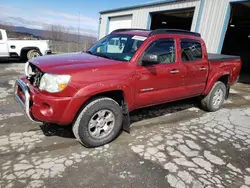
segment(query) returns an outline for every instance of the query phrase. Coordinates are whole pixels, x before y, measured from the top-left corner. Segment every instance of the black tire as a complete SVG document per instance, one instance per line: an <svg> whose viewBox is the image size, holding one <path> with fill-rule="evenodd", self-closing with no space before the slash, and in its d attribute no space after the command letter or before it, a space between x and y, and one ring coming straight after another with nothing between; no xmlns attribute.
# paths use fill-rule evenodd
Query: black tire
<svg viewBox="0 0 250 188"><path fill-rule="evenodd" d="M103 97L98 97L88 102L83 109L82 109L72 127L74 135L75 135L76 139L86 147L96 147L104 145L114 140L120 133L122 129L123 115L122 110L118 103L112 99L111 98ZM114 125L111 131L106 137L102 138L99 139L94 137L90 134L89 127L89 123L91 119L97 113L102 110L108 110L113 113L114 117Z"/></svg>
<svg viewBox="0 0 250 188"><path fill-rule="evenodd" d="M214 112L218 110L223 106L225 99L227 91L226 87L224 83L220 81L217 81L214 85L213 87L207 96L204 97L201 101L202 108L206 111L210 112ZM215 106L213 103L213 100L215 96L216 91L217 91L220 90L224 93L223 94L222 99L219 104Z"/></svg>
<svg viewBox="0 0 250 188"><path fill-rule="evenodd" d="M28 60L41 56L41 55L40 51L36 50L32 49L34 50L29 50L26 55L27 60Z"/></svg>

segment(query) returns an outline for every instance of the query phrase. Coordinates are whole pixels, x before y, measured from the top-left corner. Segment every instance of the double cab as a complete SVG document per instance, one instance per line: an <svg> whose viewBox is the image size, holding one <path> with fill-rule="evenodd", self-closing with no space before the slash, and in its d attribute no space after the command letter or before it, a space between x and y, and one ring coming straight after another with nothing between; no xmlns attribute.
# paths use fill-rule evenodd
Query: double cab
<svg viewBox="0 0 250 188"><path fill-rule="evenodd" d="M201 38L200 34L188 31L179 30L161 29L152 31L139 29L120 29L114 31L93 45L88 51L82 52L40 57L28 61L25 66L25 75L17 79L15 87L15 96L17 100L23 107L27 116L31 121L40 123L66 125L72 125L73 132L76 138L86 147L97 147L110 142L116 138L122 130L130 131L129 113L133 110L159 104L199 96L203 109L212 112L219 110L224 105L224 100L228 97L230 86L237 82L242 64L240 57L214 54L208 54L205 43Z"/></svg>
<svg viewBox="0 0 250 188"><path fill-rule="evenodd" d="M51 52L48 40L38 40L20 39L8 38L6 30L0 29L0 58L9 58L7 57L19 58L23 60L28 60L41 56L49 54L51 54Z"/></svg>

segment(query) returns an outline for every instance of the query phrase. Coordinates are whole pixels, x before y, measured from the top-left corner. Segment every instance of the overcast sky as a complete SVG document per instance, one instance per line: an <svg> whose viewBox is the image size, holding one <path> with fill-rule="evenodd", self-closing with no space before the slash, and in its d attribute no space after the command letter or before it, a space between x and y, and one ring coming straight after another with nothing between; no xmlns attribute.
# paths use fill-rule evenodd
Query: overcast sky
<svg viewBox="0 0 250 188"><path fill-rule="evenodd" d="M1 0L0 7L0 23L6 23L11 24L17 26L22 26L30 28L40 29L44 29L48 28L50 24L59 24L66 27L70 27L71 32L77 32L79 23L78 21L80 12L80 27L82 33L87 33L93 35L97 35L98 25L99 11L116 8L144 3L148 3L148 0L97 0L93 1L89 0L44 0L40 1L34 0Z"/></svg>

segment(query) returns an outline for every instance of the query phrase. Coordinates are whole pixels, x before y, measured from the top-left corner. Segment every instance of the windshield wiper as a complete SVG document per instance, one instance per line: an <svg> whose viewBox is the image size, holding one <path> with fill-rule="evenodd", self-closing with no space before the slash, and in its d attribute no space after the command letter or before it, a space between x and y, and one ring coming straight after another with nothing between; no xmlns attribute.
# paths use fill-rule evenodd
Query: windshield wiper
<svg viewBox="0 0 250 188"><path fill-rule="evenodd" d="M87 52L86 50L86 53L96 56L97 56L109 59L114 59L104 54L100 53L94 53L88 50Z"/></svg>
<svg viewBox="0 0 250 188"><path fill-rule="evenodd" d="M94 55L91 51L88 50L88 51L85 52L92 55Z"/></svg>
<svg viewBox="0 0 250 188"><path fill-rule="evenodd" d="M114 59L104 54L98 53L94 53L96 54L92 54L94 55L105 58L110 59Z"/></svg>

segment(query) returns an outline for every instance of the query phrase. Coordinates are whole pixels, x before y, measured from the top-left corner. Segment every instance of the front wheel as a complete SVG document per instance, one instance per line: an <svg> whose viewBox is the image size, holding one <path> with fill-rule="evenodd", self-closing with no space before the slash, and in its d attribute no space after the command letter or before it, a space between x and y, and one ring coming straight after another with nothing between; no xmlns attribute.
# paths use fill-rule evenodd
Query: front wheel
<svg viewBox="0 0 250 188"><path fill-rule="evenodd" d="M217 81L207 96L206 96L201 100L201 104L203 109L210 112L214 112L218 110L223 106L225 99L227 91L226 87L224 83L220 81Z"/></svg>
<svg viewBox="0 0 250 188"><path fill-rule="evenodd" d="M73 126L73 132L77 140L85 146L88 147L96 147L104 145L110 142L116 138L119 134L122 128L123 116L122 110L118 103L111 98L103 97L98 98L94 99L87 104L82 110L78 116Z"/></svg>

